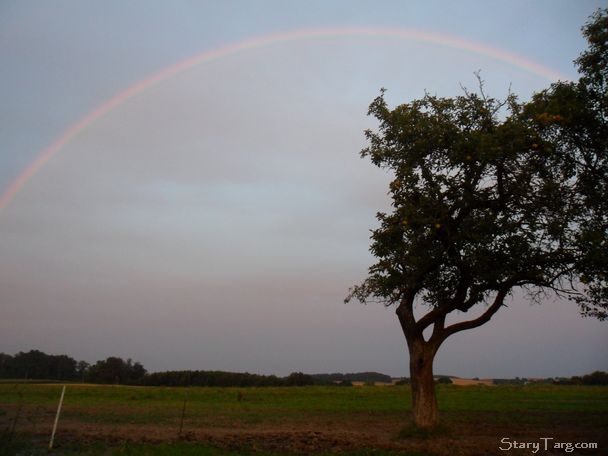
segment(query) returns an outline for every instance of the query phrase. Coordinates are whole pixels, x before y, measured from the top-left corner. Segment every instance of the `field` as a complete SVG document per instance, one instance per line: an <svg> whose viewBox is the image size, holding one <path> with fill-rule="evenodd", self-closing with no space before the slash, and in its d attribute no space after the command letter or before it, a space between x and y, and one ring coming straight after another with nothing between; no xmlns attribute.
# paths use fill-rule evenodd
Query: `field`
<svg viewBox="0 0 608 456"><path fill-rule="evenodd" d="M220 456L246 454L278 455L295 454L379 455L451 455L534 454L532 449L518 449L508 442L538 442L542 449L535 454L608 454L608 387L540 385L512 386L472 386L438 385L438 392L442 421L441 428L430 435L411 428L409 417L409 390L407 386L240 388L184 388L97 386L68 384L52 453L62 455L163 455L167 454ZM0 454L46 454L61 389L58 384L22 384L0 383ZM573 451L552 448L555 443L597 443L598 449L577 449ZM544 442L549 442L548 452L543 450ZM500 450L511 445L508 451Z"/></svg>

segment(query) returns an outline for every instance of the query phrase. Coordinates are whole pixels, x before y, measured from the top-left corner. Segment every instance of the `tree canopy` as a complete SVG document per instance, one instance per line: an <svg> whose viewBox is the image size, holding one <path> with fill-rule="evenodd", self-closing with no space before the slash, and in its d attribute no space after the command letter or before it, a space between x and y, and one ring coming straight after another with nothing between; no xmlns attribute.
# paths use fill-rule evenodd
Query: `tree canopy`
<svg viewBox="0 0 608 456"><path fill-rule="evenodd" d="M417 324L422 329L454 310L466 312L477 304L493 302L481 319L450 328L445 335L481 324L502 305L502 299L516 287L525 287L532 298L539 299L546 290L578 300L586 314L606 319L606 301L601 298L606 291L606 202L602 195L606 188L606 177L604 149L571 147L563 114L540 108L548 94L540 94L531 105L521 105L513 94L503 101L487 97L481 88L480 93L467 93L455 98L439 98L430 95L390 111L382 94L371 104L370 111L380 122L379 132L366 132L370 145L361 152L376 165L388 169L395 175L390 187L393 210L391 214L379 213L380 228L373 231L371 251L379 261L370 268L370 276L360 285L353 288L350 296L364 301L372 297L390 305L412 298L433 308L433 312Z"/></svg>
<svg viewBox="0 0 608 456"><path fill-rule="evenodd" d="M369 277L361 284L353 288L348 298L377 299L389 305L414 296L437 311L433 316L455 310L467 311L476 304L487 303L490 296L517 287L525 287L535 299L548 289L576 300L585 314L603 319L607 318L608 210L608 104L606 88L608 81L607 13L603 11L583 30L591 46L577 61L582 77L578 82L559 82L535 96L529 103L520 103L514 93L502 101L486 96L481 79L479 93L467 92L455 98L426 97L389 109L383 91L372 103L368 112L379 120L378 131L367 130L366 135L370 145L360 153L377 166L390 170L394 177L390 185L393 212L377 214L381 227L373 231L371 250L378 260L370 269Z"/></svg>

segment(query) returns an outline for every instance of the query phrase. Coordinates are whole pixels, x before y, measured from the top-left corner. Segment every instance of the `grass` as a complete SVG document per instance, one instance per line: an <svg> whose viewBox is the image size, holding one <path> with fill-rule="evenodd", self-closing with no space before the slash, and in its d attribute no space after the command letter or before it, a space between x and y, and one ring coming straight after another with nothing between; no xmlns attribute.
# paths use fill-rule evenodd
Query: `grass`
<svg viewBox="0 0 608 456"><path fill-rule="evenodd" d="M87 447L69 445L59 450L49 451L43 448L29 444L16 445L10 448L10 452L3 453L0 446L0 455L17 455L40 456L45 455L78 456L200 456L246 456L250 455L261 456L282 456L284 452L279 452L252 450L226 450L199 443L179 442L175 443L145 444L125 444L113 447L103 444L92 444ZM355 451L343 452L339 456L428 456L428 453L415 451L409 452L374 449L363 449ZM334 451L321 454L327 456L335 456Z"/></svg>
<svg viewBox="0 0 608 456"><path fill-rule="evenodd" d="M442 425L437 432L422 432L412 427L409 420L410 394L408 386L365 387L223 388L182 388L73 385L67 387L56 441L61 455L153 455L162 454L230 456L240 454L273 455L301 453L314 450L314 454L367 455L427 455L442 454L442 444L461 445L465 455L471 439L487 440L486 445L496 450L495 436L526 436L532 439L559 432L572 438L594 438L608 433L608 388L600 387L547 385L501 386L496 387L439 385L437 389ZM57 384L20 384L0 383L0 454L41 454L48 440L62 386ZM454 446L450 451L459 454Z"/></svg>
<svg viewBox="0 0 608 456"><path fill-rule="evenodd" d="M257 456L279 456L283 453L260 451L254 450L250 452L243 452L243 450L227 451L205 445L185 443L178 443L176 444L144 445L126 445L120 448L113 449L109 454L107 449L101 448L90 453L87 452L83 453L78 450L73 453L63 453L65 454L98 456L111 454L112 455L139 456L163 456L168 455L191 456L240 456L254 454ZM367 449L352 452L342 453L342 456L396 456L397 454L401 456L426 456L422 453L416 452L398 453L391 451ZM331 455L331 453L326 453L327 456Z"/></svg>
<svg viewBox="0 0 608 456"><path fill-rule="evenodd" d="M363 413L376 411L401 413L408 406L407 395L404 391L400 393L379 387L351 388L324 387L292 388L173 388L109 386L68 385L62 418L76 418L83 422L125 424L143 424L153 421L157 423L171 423L180 415L186 399L186 413L189 418L201 421L207 426L225 426L236 419L250 423L268 423L281 422L286 418L304 420L310 415L339 416L349 413ZM58 401L61 385L0 385L0 403L16 405L21 400L19 394L26 397L27 407L55 407ZM395 393L400 396L398 401Z"/></svg>

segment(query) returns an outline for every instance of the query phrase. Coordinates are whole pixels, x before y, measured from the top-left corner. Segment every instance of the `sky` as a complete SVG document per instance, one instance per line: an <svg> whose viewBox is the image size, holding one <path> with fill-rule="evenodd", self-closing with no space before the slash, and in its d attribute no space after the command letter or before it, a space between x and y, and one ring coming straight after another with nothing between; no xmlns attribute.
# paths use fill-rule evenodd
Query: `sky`
<svg viewBox="0 0 608 456"><path fill-rule="evenodd" d="M375 371L395 376L408 376L408 351L393 308L343 302L350 287L362 281L374 260L368 250L376 212L388 209L388 174L358 156L365 144L364 130L376 126L366 109L383 87L392 106L431 94L447 97L478 89L474 72L481 70L485 91L498 99L511 91L524 100L556 80L577 79L573 61L587 46L579 30L597 8L608 6L605 0L488 1L376 0L79 1L3 0L0 6L0 352L12 354L35 349L93 362L114 355L139 361L150 371L189 369L222 370L268 374ZM608 329L605 323L581 317L573 304L549 298L541 305L530 304L519 293L485 326L455 335L444 343L435 360L435 373L465 377L542 377L579 375L608 368Z"/></svg>

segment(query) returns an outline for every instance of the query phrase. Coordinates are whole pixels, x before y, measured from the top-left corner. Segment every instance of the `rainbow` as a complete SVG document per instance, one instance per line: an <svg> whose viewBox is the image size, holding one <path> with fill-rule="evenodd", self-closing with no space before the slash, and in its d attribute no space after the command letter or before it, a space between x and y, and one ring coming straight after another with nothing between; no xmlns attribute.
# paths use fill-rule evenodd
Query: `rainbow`
<svg viewBox="0 0 608 456"><path fill-rule="evenodd" d="M552 81L569 79L551 69L513 53L472 41L453 36L412 29L377 27L333 27L323 28L303 29L251 38L201 53L165 68L159 72L136 83L115 95L66 129L60 136L43 150L8 186L0 196L0 212L9 205L16 195L38 171L75 137L98 120L129 99L170 78L201 64L210 62L231 55L274 44L307 39L345 37L353 36L362 37L393 37L429 43L483 55L501 61Z"/></svg>

